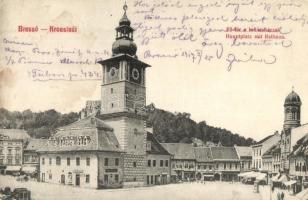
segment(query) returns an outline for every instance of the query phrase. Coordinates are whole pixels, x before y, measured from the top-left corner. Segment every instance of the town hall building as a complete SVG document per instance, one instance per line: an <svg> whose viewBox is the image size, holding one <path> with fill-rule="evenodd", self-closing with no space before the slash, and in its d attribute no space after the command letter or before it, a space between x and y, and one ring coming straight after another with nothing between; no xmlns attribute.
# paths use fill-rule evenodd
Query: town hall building
<svg viewBox="0 0 308 200"><path fill-rule="evenodd" d="M39 152L40 156L40 180L46 182L61 183L94 188L129 187L144 186L149 182L147 174L149 171L147 164L147 140L146 121L147 117L145 109L146 101L145 70L149 65L139 60L136 54L137 47L133 40L133 35L134 29L130 26L131 23L126 14L127 5L123 6L124 14L116 28L116 39L112 46L112 57L98 62L102 65L101 102L87 103L87 107L80 120L67 126L59 128L53 138L50 138L47 147ZM170 164L170 155L166 152L163 167L164 171L159 172L160 180L156 182L166 183L169 182ZM155 176L152 173L150 177ZM100 111L96 112L99 107Z"/></svg>

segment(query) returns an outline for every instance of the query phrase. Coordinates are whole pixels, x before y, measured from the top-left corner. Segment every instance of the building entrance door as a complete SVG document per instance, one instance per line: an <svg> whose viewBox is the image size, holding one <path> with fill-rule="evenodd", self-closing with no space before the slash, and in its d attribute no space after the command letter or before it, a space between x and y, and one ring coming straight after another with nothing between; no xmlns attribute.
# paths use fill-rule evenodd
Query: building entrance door
<svg viewBox="0 0 308 200"><path fill-rule="evenodd" d="M45 182L45 173L42 173L41 181L44 182Z"/></svg>
<svg viewBox="0 0 308 200"><path fill-rule="evenodd" d="M65 175L63 173L61 176L61 184L65 184Z"/></svg>
<svg viewBox="0 0 308 200"><path fill-rule="evenodd" d="M76 174L75 184L76 186L80 186L80 174Z"/></svg>

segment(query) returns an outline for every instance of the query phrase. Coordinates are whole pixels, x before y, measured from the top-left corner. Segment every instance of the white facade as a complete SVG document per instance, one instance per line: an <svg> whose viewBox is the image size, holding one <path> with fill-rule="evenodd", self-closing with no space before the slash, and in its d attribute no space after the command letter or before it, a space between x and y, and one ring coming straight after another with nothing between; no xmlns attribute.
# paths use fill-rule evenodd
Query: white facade
<svg viewBox="0 0 308 200"><path fill-rule="evenodd" d="M275 133L275 134L263 141L252 146L252 167L255 169L259 170L263 170L263 164L262 157L265 152L270 149L273 145L277 144L280 140L280 136L278 132Z"/></svg>
<svg viewBox="0 0 308 200"><path fill-rule="evenodd" d="M96 155L92 153L78 153L80 154L72 153L58 153L52 154L51 153L40 156L40 181L44 182L69 185L80 186L88 188L98 188L98 179L97 181L98 173L98 160Z"/></svg>

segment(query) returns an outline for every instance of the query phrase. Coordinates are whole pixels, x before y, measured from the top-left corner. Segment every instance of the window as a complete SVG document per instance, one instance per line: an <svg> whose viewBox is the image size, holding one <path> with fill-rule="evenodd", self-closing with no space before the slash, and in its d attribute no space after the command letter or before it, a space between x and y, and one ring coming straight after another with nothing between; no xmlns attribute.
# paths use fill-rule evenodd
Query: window
<svg viewBox="0 0 308 200"><path fill-rule="evenodd" d="M136 162L133 162L133 167L136 167Z"/></svg>
<svg viewBox="0 0 308 200"><path fill-rule="evenodd" d="M147 176L147 184L148 186L150 182L150 178L148 174Z"/></svg>
<svg viewBox="0 0 308 200"><path fill-rule="evenodd" d="M261 159L259 162L259 168L261 168Z"/></svg>
<svg viewBox="0 0 308 200"><path fill-rule="evenodd" d="M0 148L0 154L3 154L3 148Z"/></svg>
<svg viewBox="0 0 308 200"><path fill-rule="evenodd" d="M119 181L119 175L117 174L115 174L115 182L118 183Z"/></svg>
<svg viewBox="0 0 308 200"><path fill-rule="evenodd" d="M163 167L163 160L160 160L160 167Z"/></svg>
<svg viewBox="0 0 308 200"><path fill-rule="evenodd" d="M88 156L86 159L86 165L89 166L90 166L90 158Z"/></svg>
<svg viewBox="0 0 308 200"><path fill-rule="evenodd" d="M212 168L211 164L210 166L209 164L209 170L213 169Z"/></svg>
<svg viewBox="0 0 308 200"><path fill-rule="evenodd" d="M61 165L61 159L58 155L56 158L56 165Z"/></svg>
<svg viewBox="0 0 308 200"><path fill-rule="evenodd" d="M230 162L229 167L229 169L232 169L232 164Z"/></svg>
<svg viewBox="0 0 308 200"><path fill-rule="evenodd" d="M80 166L80 157L76 157L76 166Z"/></svg>
<svg viewBox="0 0 308 200"><path fill-rule="evenodd" d="M235 169L237 169L238 165L236 163L235 165Z"/></svg>
<svg viewBox="0 0 308 200"><path fill-rule="evenodd" d="M113 89L112 87L110 91L111 93L112 95L113 93Z"/></svg>
<svg viewBox="0 0 308 200"><path fill-rule="evenodd" d="M148 160L148 167L151 167L151 160Z"/></svg>
<svg viewBox="0 0 308 200"><path fill-rule="evenodd" d="M147 142L146 146L146 150L149 151L151 150L151 142Z"/></svg>
<svg viewBox="0 0 308 200"><path fill-rule="evenodd" d="M104 165L107 166L108 166L108 158L105 158L104 161Z"/></svg>
<svg viewBox="0 0 308 200"><path fill-rule="evenodd" d="M165 160L165 166L168 167L169 165L169 164L168 160Z"/></svg>
<svg viewBox="0 0 308 200"><path fill-rule="evenodd" d="M49 174L49 178L51 181L52 177L52 174Z"/></svg>
<svg viewBox="0 0 308 200"><path fill-rule="evenodd" d="M42 161L42 165L46 164L45 163L45 158L41 158L43 159L40 161Z"/></svg>
<svg viewBox="0 0 308 200"><path fill-rule="evenodd" d="M70 158L68 156L67 161L67 166L70 166Z"/></svg>
<svg viewBox="0 0 308 200"><path fill-rule="evenodd" d="M8 158L7 161L10 166L12 163L12 158Z"/></svg>
<svg viewBox="0 0 308 200"><path fill-rule="evenodd" d="M119 166L119 158L115 158L115 166Z"/></svg>
<svg viewBox="0 0 308 200"><path fill-rule="evenodd" d="M15 150L16 150L16 154L20 154L21 148L20 147L16 147Z"/></svg>
<svg viewBox="0 0 308 200"><path fill-rule="evenodd" d="M224 169L226 169L226 163L224 163Z"/></svg>
<svg viewBox="0 0 308 200"><path fill-rule="evenodd" d="M20 160L21 159L17 158L16 157L15 162L18 166L20 164Z"/></svg>
<svg viewBox="0 0 308 200"><path fill-rule="evenodd" d="M151 176L151 184L153 184L153 176Z"/></svg>
<svg viewBox="0 0 308 200"><path fill-rule="evenodd" d="M49 165L52 165L52 159L53 158L49 157Z"/></svg>
<svg viewBox="0 0 308 200"><path fill-rule="evenodd" d="M243 162L241 167L244 168L244 162Z"/></svg>
<svg viewBox="0 0 308 200"><path fill-rule="evenodd" d="M153 160L153 167L156 167L156 160Z"/></svg>
<svg viewBox="0 0 308 200"><path fill-rule="evenodd" d="M112 109L114 106L114 104L112 102L111 105Z"/></svg>
<svg viewBox="0 0 308 200"><path fill-rule="evenodd" d="M10 148L8 148L8 154L11 155L12 153L12 149Z"/></svg>
<svg viewBox="0 0 308 200"><path fill-rule="evenodd" d="M3 165L3 158L0 158L0 165Z"/></svg>
<svg viewBox="0 0 308 200"><path fill-rule="evenodd" d="M86 176L86 183L90 183L90 175L88 173Z"/></svg>

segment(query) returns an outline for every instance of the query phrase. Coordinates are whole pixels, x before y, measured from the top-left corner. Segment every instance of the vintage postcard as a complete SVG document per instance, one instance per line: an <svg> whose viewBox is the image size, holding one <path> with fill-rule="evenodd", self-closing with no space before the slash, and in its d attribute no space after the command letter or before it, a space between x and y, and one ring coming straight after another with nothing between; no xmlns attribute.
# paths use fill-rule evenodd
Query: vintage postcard
<svg viewBox="0 0 308 200"><path fill-rule="evenodd" d="M55 199L75 199L146 200L150 199L187 200L308 200L308 0L92 0L0 0L0 199L36 200Z"/></svg>

